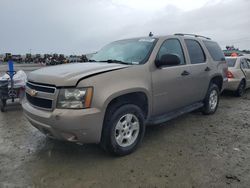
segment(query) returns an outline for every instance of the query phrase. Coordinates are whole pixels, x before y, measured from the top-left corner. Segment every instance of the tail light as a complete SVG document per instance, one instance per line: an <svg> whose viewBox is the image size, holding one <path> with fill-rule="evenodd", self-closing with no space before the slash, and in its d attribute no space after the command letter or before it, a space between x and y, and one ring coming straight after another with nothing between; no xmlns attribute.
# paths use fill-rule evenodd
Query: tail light
<svg viewBox="0 0 250 188"><path fill-rule="evenodd" d="M227 78L234 78L234 75L231 73L233 72L227 71Z"/></svg>

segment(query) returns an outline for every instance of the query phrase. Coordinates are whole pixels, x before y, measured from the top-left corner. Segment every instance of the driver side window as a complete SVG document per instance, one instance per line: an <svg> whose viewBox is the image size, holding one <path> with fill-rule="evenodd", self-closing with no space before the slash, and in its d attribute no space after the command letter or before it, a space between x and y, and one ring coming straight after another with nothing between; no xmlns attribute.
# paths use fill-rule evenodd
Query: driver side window
<svg viewBox="0 0 250 188"><path fill-rule="evenodd" d="M184 56L182 47L178 39L167 39L162 45L159 51L156 59L159 60L160 60L162 56L168 54L172 54L176 55L180 58L181 62L180 64L182 65L186 64Z"/></svg>

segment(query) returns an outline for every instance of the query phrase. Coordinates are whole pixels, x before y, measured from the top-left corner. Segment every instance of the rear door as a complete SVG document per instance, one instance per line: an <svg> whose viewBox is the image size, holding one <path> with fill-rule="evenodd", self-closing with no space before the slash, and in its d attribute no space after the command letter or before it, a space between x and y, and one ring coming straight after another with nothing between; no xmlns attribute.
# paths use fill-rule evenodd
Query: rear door
<svg viewBox="0 0 250 188"><path fill-rule="evenodd" d="M193 39L184 39L185 42L189 56L190 62L191 63L190 68L190 77L192 81L189 84L189 88L192 92L192 94L190 97L190 101L195 102L196 102L200 101L204 99L208 88L209 82L209 72L211 68L208 63L205 53L201 45L197 40Z"/></svg>
<svg viewBox="0 0 250 188"><path fill-rule="evenodd" d="M246 85L247 83L246 87L249 87L250 85L250 60L245 58L242 58L241 61L243 70L245 74L246 78Z"/></svg>

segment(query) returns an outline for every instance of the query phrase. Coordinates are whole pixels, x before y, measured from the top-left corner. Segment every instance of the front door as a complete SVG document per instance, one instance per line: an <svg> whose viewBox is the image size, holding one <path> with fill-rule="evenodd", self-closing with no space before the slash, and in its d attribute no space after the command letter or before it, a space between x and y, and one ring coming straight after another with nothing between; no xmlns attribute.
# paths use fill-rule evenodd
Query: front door
<svg viewBox="0 0 250 188"><path fill-rule="evenodd" d="M173 54L178 55L181 61L181 64L177 66L171 66L160 68L155 69L152 73L153 95L153 115L156 116L162 115L190 104L189 95L190 97L191 91L189 86L192 81L190 74L189 65L186 64L185 55L184 57L183 49L180 42L176 37L171 39L167 39L162 45L158 53L156 60L160 59L162 55L169 54Z"/></svg>

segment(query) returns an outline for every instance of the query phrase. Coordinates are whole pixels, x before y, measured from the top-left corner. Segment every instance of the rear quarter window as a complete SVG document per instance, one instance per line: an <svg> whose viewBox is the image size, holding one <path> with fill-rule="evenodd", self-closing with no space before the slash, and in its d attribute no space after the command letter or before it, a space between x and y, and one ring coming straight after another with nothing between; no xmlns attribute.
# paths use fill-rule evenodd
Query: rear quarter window
<svg viewBox="0 0 250 188"><path fill-rule="evenodd" d="M216 42L210 41L203 41L205 45L209 52L209 53L214 61L224 61L225 59L225 57L220 47Z"/></svg>

